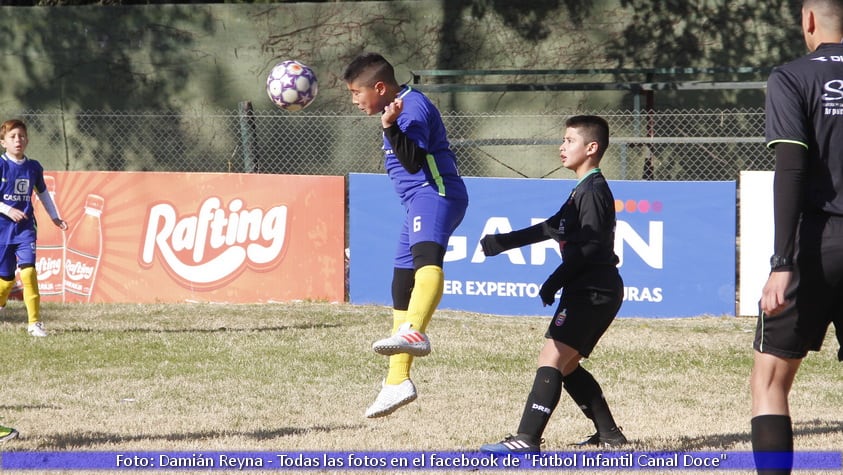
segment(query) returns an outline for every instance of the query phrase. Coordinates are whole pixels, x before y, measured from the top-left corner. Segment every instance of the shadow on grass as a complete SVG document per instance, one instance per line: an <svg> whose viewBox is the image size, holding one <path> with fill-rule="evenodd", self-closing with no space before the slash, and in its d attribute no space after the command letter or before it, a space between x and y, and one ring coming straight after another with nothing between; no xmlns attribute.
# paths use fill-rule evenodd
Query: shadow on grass
<svg viewBox="0 0 843 475"><path fill-rule="evenodd" d="M739 444L751 442L750 424L747 419L746 432L725 434L717 434L695 437L678 437L678 442L676 450L696 451L701 450L728 450ZM798 438L803 437L843 433L843 421L814 419L809 421L794 421L794 437L798 448Z"/></svg>
<svg viewBox="0 0 843 475"><path fill-rule="evenodd" d="M88 449L122 443L143 441L148 442L195 442L222 438L241 437L257 441L265 441L316 432L327 433L346 430L358 430L362 428L362 423L357 425L327 426L317 426L304 428L286 427L271 430L265 429L250 432L226 431L211 431L180 433L128 435L99 432L54 434L55 435L37 436L40 440L38 450ZM169 449L170 450L179 451L178 447ZM155 450L152 446L149 450Z"/></svg>
<svg viewBox="0 0 843 475"><path fill-rule="evenodd" d="M0 405L0 411L4 411L6 410L13 411L36 410L62 409L58 406L45 404L20 404L18 405Z"/></svg>
<svg viewBox="0 0 843 475"><path fill-rule="evenodd" d="M25 308L20 311L15 309L3 308L0 312L0 323L26 323L27 319L27 314Z"/></svg>
<svg viewBox="0 0 843 475"><path fill-rule="evenodd" d="M252 332L256 331L267 332L276 332L294 330L305 330L339 328L344 325L333 323L316 323L314 324L303 324L272 326L255 326L243 328L230 328L226 327L208 328L177 328L173 329L163 328L61 328L54 331L58 334L89 333L119 332L128 333L193 333Z"/></svg>

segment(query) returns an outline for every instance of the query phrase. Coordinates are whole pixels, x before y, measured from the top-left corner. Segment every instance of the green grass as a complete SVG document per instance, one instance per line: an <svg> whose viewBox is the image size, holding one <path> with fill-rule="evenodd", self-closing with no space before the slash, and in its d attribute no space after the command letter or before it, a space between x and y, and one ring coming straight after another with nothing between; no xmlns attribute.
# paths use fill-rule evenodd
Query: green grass
<svg viewBox="0 0 843 475"><path fill-rule="evenodd" d="M49 338L35 339L25 333L25 312L20 302L12 302L0 315L0 344L4 349L0 395L0 422L20 429L21 437L0 447L3 451L128 450L204 451L269 450L372 451L389 450L468 451L515 431L535 370L535 362L548 319L537 317L502 317L450 311L438 311L428 331L435 349L429 357L416 359L412 372L420 399L387 418L370 420L362 415L376 395L388 360L371 352L371 342L385 335L391 327L389 308L309 303L242 305L193 304L161 305L42 305ZM681 319L617 319L585 365L598 378L617 418L636 450L750 451L748 378L752 359L753 318L700 317ZM837 344L830 336L822 352L810 354L800 370L791 398L797 450L839 450L843 442L843 383L836 357ZM547 450L571 450L570 444L593 432L589 423L565 394L545 433Z"/></svg>

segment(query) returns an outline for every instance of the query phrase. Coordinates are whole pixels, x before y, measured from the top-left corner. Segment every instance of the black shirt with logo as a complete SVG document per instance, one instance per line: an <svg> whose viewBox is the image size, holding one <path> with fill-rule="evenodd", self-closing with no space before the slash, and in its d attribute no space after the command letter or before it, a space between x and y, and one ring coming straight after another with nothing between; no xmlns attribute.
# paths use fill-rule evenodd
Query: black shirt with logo
<svg viewBox="0 0 843 475"><path fill-rule="evenodd" d="M766 139L768 146L772 147L780 143L793 143L805 147L809 155L804 182L803 211L812 212L820 211L830 214L843 216L843 44L821 44L815 51L796 60L775 68L771 73L767 83L766 112Z"/></svg>

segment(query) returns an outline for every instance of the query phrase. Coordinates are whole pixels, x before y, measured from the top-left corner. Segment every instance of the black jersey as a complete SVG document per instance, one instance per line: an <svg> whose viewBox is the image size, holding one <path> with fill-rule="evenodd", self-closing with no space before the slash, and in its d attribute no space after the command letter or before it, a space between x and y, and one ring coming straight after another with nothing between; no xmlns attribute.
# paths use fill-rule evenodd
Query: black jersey
<svg viewBox="0 0 843 475"><path fill-rule="evenodd" d="M808 209L819 210L836 215L843 215L843 44L821 44L814 52L775 68L768 79L766 103L766 139L769 146L784 142L802 145L807 148L809 161L805 185L805 205Z"/></svg>
<svg viewBox="0 0 843 475"><path fill-rule="evenodd" d="M546 221L546 227L551 230L552 237L559 242L563 262L554 273L566 289L584 288L611 289L616 281L618 258L614 251L616 218L613 195L604 176L598 171L584 177L577 185L559 211Z"/></svg>
<svg viewBox="0 0 843 475"><path fill-rule="evenodd" d="M490 253L483 247L487 255L494 255L502 251L551 239L558 242L564 262L551 274L554 281L568 290L581 289L615 290L618 280L618 258L614 251L616 218L613 195L604 176L597 168L581 179L558 211L545 221L523 229L503 234L493 235L496 249Z"/></svg>

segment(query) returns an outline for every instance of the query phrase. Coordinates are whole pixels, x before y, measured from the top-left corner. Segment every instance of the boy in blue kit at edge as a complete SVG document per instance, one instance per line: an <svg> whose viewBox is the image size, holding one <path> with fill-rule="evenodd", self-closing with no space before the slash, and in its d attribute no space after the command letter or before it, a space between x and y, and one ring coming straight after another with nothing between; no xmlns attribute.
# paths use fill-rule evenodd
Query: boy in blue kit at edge
<svg viewBox="0 0 843 475"><path fill-rule="evenodd" d="M35 249L37 226L34 216L32 194L37 193L53 223L64 231L68 225L60 218L44 181L43 166L37 161L29 158L24 154L28 144L28 135L25 123L17 119L4 121L0 127L0 144L6 150L0 162L0 171L2 198L0 202L0 241L3 251L0 255L0 310L4 307L14 284L15 267L20 268L20 276L23 286L23 298L28 314L28 331L32 336L43 337L47 335L40 319L40 296L37 280Z"/></svg>
<svg viewBox="0 0 843 475"><path fill-rule="evenodd" d="M406 212L395 256L392 283L393 317L392 336L375 342L372 347L376 353L389 356L389 369L379 394L365 414L369 418L383 417L416 399L417 392L409 373L413 358L430 354L430 342L425 332L432 316L442 297L444 288L443 262L449 239L464 217L468 204L466 187L458 171L455 155L451 149L439 111L425 95L407 85L398 85L392 65L378 53L363 53L352 60L343 73L343 78L352 96L352 103L369 116L380 114L383 136L385 167Z"/></svg>
<svg viewBox="0 0 843 475"><path fill-rule="evenodd" d="M563 166L576 173L578 183L556 214L541 223L505 234L485 235L480 242L485 256L493 256L512 249L552 239L558 241L563 261L541 286L539 296L545 306L553 305L556 293L563 288L560 301L545 335L546 340L538 358L538 366L532 389L528 396L517 432L501 441L481 446L481 452L504 454L540 452L543 432L560 398L563 388L595 426L596 433L581 443L607 449L627 444L627 439L616 424L600 386L590 372L580 365L580 359L588 357L601 337L615 319L623 298L623 283L617 268L619 260L614 251L616 217L613 196L606 180L598 166L609 143L609 126L603 118L595 116L573 116L566 121L563 142L559 149Z"/></svg>
<svg viewBox="0 0 843 475"><path fill-rule="evenodd" d="M40 320L40 297L35 266L35 249L37 225L33 215L33 192L37 193L54 224L62 229L67 229L67 224L59 217L44 180L43 169L39 162L28 158L25 153L28 142L27 126L21 120L13 119L3 122L0 126L0 144L6 150L0 161L0 190L2 198L0 202L0 241L3 251L0 255L0 308L4 307L14 284L15 267L20 267L20 276L23 286L23 298L27 311L29 323L28 333L39 338L47 335ZM0 426L0 442L17 437L18 433L14 428Z"/></svg>

